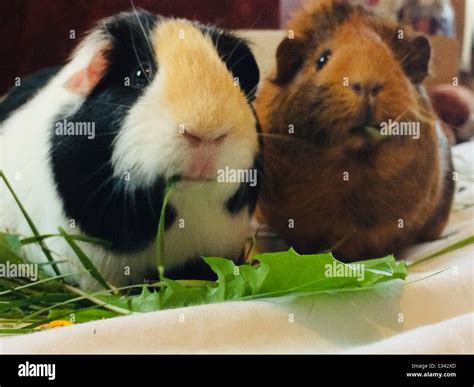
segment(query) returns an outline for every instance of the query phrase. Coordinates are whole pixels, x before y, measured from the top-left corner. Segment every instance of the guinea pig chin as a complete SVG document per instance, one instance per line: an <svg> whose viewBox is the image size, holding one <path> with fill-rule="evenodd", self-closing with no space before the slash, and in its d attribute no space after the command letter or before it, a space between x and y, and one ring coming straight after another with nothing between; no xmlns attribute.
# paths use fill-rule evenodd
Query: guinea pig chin
<svg viewBox="0 0 474 387"><path fill-rule="evenodd" d="M197 155L192 155L190 161L188 162L184 172L181 177L188 180L215 180L216 175L215 158L213 155L199 154L195 154Z"/></svg>

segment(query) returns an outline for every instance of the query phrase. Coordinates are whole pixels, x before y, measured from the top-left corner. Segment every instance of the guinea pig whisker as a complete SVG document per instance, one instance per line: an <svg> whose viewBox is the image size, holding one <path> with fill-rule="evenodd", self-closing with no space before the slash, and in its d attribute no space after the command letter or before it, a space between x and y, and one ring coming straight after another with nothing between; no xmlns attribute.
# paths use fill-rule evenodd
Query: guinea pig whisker
<svg viewBox="0 0 474 387"><path fill-rule="evenodd" d="M256 85L255 87L250 90L247 94L249 96L253 96L254 99L255 97L255 93L257 90L259 85Z"/></svg>
<svg viewBox="0 0 474 387"><path fill-rule="evenodd" d="M289 158L283 158L282 159L281 154L274 154L267 152L266 151L264 159L262 160L262 164L269 169L271 169L277 165L285 165L292 166L293 164L291 159ZM271 159L275 161L272 161L267 159Z"/></svg>
<svg viewBox="0 0 474 387"><path fill-rule="evenodd" d="M432 113L428 111L421 108L411 106L397 116L394 121L398 121L408 114L409 113L411 113L414 119L418 120L422 123L428 123L434 118Z"/></svg>
<svg viewBox="0 0 474 387"><path fill-rule="evenodd" d="M124 228L126 228L128 224L128 219L127 221L128 215L128 205L127 207L128 196L126 193L126 188L123 184L120 189L120 192L122 196L123 200L122 212L123 214L123 222L122 224Z"/></svg>
<svg viewBox="0 0 474 387"><path fill-rule="evenodd" d="M258 136L265 137L275 138L287 141L294 141L297 139L286 135L281 134L269 133L258 133Z"/></svg>
<svg viewBox="0 0 474 387"><path fill-rule="evenodd" d="M112 182L115 178L115 176L110 176L102 182L90 195L88 199L84 202L84 206L86 206L93 200L95 196Z"/></svg>
<svg viewBox="0 0 474 387"><path fill-rule="evenodd" d="M422 51L417 51L419 52L408 52L407 54L400 58L400 64L403 68L403 66L408 59L409 59L413 60L418 59L424 54Z"/></svg>
<svg viewBox="0 0 474 387"><path fill-rule="evenodd" d="M227 54L226 56L226 61L229 61L238 48L244 41L243 39L239 39L237 43L233 49L228 56Z"/></svg>
<svg viewBox="0 0 474 387"><path fill-rule="evenodd" d="M410 110L416 118L417 117L420 121L428 123L434 119L435 119L435 116L432 111L422 107L411 107Z"/></svg>
<svg viewBox="0 0 474 387"><path fill-rule="evenodd" d="M327 251L328 252L334 251L338 249L346 242L356 234L357 230L358 229L354 227L354 228L328 248Z"/></svg>
<svg viewBox="0 0 474 387"><path fill-rule="evenodd" d="M393 120L397 122L410 111L410 108L408 108L406 109L397 116L397 117Z"/></svg>
<svg viewBox="0 0 474 387"><path fill-rule="evenodd" d="M118 193L120 194L122 189L123 189L122 185L118 184L114 184L110 192L107 197L107 198L102 204L102 208L98 215L97 220L97 224L101 224L103 220L107 213L107 210L110 205L117 194Z"/></svg>
<svg viewBox="0 0 474 387"><path fill-rule="evenodd" d="M275 186L274 182L274 178L272 172L272 168L273 164L271 164L263 157L261 157L259 163L261 168L263 172L263 177L266 181L266 185L271 186ZM268 153L266 156L270 156Z"/></svg>
<svg viewBox="0 0 474 387"><path fill-rule="evenodd" d="M262 10L255 19L252 23L249 28L243 29L239 29L242 31L250 32L255 30L255 27L257 24L261 19L264 15L264 9L262 9Z"/></svg>
<svg viewBox="0 0 474 387"><path fill-rule="evenodd" d="M156 211L151 194L151 188L150 186L147 190L146 188L146 195L148 207L150 208L152 213L153 219L158 219L158 215L156 212Z"/></svg>
<svg viewBox="0 0 474 387"><path fill-rule="evenodd" d="M258 135L264 138L265 141L265 137L271 141L275 140L283 142L294 143L298 143L303 146L311 147L316 148L316 144L312 142L306 140L299 137L279 134L269 133L258 133Z"/></svg>
<svg viewBox="0 0 474 387"><path fill-rule="evenodd" d="M104 163L91 174L81 181L81 184L83 184L89 181L100 172L104 170L103 169L112 164L111 160L108 160L108 161Z"/></svg>
<svg viewBox="0 0 474 387"><path fill-rule="evenodd" d="M243 60L250 56L250 54L246 54L248 55L245 55L240 58L231 66L229 70L231 70L232 71L236 65L240 63Z"/></svg>
<svg viewBox="0 0 474 387"><path fill-rule="evenodd" d="M95 133L95 137L105 136L109 136L118 134L120 131L121 130L118 130L114 131L104 132L96 134Z"/></svg>
<svg viewBox="0 0 474 387"><path fill-rule="evenodd" d="M149 39L149 36L146 34L145 29L142 22L139 17L138 12L133 1L134 0L130 0L131 5L133 9L134 13L135 16L142 32L144 37L147 44L148 50L149 50L149 54L153 57L154 53L151 43Z"/></svg>
<svg viewBox="0 0 474 387"><path fill-rule="evenodd" d="M139 219L138 214L136 203L136 190L131 190L131 192L129 192L130 196L130 197L133 219Z"/></svg>
<svg viewBox="0 0 474 387"><path fill-rule="evenodd" d="M241 37L240 36L237 43L230 53L230 54L225 55L225 58L223 58L226 62L230 61L230 60L238 48L242 43L250 45L250 43L245 39ZM247 31L252 31L255 26L263 15L263 10L261 13L255 20ZM229 69L231 72L234 68L234 67L247 57L253 54L249 53L251 54L246 55L241 58L238 59ZM222 34L217 33L217 38L214 45L215 49L219 52L219 43L220 35ZM247 95L250 96L254 95L254 92L257 90L258 86L257 84L256 87L250 91Z"/></svg>
<svg viewBox="0 0 474 387"><path fill-rule="evenodd" d="M218 50L220 38L221 34L219 33L217 33L217 37L216 41L214 45L214 47L216 51L216 52L220 52Z"/></svg>
<svg viewBox="0 0 474 387"><path fill-rule="evenodd" d="M131 105L127 105L115 103L99 101L95 101L94 104L100 104L113 106L127 108L125 109L129 109L133 106Z"/></svg>

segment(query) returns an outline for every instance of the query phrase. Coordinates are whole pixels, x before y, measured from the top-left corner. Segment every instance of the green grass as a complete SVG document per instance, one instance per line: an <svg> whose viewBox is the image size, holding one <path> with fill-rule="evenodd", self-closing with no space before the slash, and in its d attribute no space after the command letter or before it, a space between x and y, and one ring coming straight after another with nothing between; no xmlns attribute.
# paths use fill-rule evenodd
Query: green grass
<svg viewBox="0 0 474 387"><path fill-rule="evenodd" d="M0 176L21 210L31 229L33 235L25 236L4 232L0 234L0 264L15 263L27 263L24 248L36 243L45 255L45 262L39 266L39 279L35 283L25 278L12 278L0 277L0 334L22 334L36 331L43 325L55 320L66 320L78 323L113 317L186 306L235 300L241 301L277 297L294 297L311 294L361 291L398 284L406 278L407 268L404 262L397 262L392 256L361 262L360 266L339 262L330 253L307 255L299 255L293 250L274 253L257 254L248 263L237 266L230 260L219 257L203 257L204 260L217 275L217 281L184 280L176 281L165 278L164 233L164 213L176 182L167 187L156 240L157 267L161 275L158 283L140 284L118 288L108 284L81 247L88 243L108 246L108 242L95 238L69 234L62 228L58 228L58 234L41 234L4 175L0 170ZM74 274L61 274L61 260L54 261L46 243L52 238L62 238L67 242L82 264L84 269ZM68 279L74 275L91 275L100 286L101 290L94 292L85 291L69 284ZM326 272L328 265L344 272L345 276L329 276ZM54 269L54 276L47 276L45 269L48 265Z"/></svg>

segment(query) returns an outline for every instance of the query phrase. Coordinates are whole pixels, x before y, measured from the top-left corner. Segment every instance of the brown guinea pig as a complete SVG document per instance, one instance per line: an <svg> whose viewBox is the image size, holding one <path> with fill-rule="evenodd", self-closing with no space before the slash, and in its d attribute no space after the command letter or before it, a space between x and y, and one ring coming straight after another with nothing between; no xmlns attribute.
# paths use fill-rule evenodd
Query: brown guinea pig
<svg viewBox="0 0 474 387"><path fill-rule="evenodd" d="M454 188L452 164L450 149L420 85L428 73L431 51L429 41L423 36L414 34L409 28L373 15L363 8L344 1L314 1L295 14L289 25L289 37L283 40L276 51L277 69L265 82L257 99L257 113L262 123L265 143L266 179L259 203L259 217L302 254L331 250L337 258L347 261L377 257L398 252L412 242L437 238L445 226L450 210Z"/></svg>

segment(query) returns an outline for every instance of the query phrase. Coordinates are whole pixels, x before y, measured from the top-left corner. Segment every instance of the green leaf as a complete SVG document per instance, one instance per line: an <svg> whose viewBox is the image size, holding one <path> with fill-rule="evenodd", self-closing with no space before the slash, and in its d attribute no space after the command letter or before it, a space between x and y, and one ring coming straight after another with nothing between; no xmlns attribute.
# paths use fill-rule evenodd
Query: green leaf
<svg viewBox="0 0 474 387"><path fill-rule="evenodd" d="M388 280L399 279L405 279L407 274L407 264L403 261L397 262L392 254L384 258L360 261L355 264L359 265L363 265L365 269L365 273L364 280L360 281L359 286L368 286Z"/></svg>
<svg viewBox="0 0 474 387"><path fill-rule="evenodd" d="M154 292L156 291L151 292L148 287L144 286L142 292L139 296L131 297L130 300L130 310L137 312L150 312L155 311L161 309L160 304L160 296L159 292Z"/></svg>
<svg viewBox="0 0 474 387"><path fill-rule="evenodd" d="M133 296L108 294L104 295L98 295L90 296L97 301L97 305L107 305L107 307L113 311L128 311L128 314L135 313L141 313L154 311L162 309L160 307L159 293L151 292L143 286L142 294Z"/></svg>
<svg viewBox="0 0 474 387"><path fill-rule="evenodd" d="M305 292L317 290L326 290L335 288L346 287L350 285L357 286L357 277L355 272L349 266L335 260L331 253L308 255L300 255L292 249L286 252L261 254L254 258L268 267L268 273L259 290L259 294L272 293L287 293L291 291ZM339 275L339 272L349 275Z"/></svg>
<svg viewBox="0 0 474 387"><path fill-rule="evenodd" d="M262 263L258 266L248 265L243 265L239 266L240 273L244 279L246 286L248 295L254 295L259 293L263 283L267 276L270 269L266 264Z"/></svg>
<svg viewBox="0 0 474 387"><path fill-rule="evenodd" d="M160 304L161 308L166 309L189 306L192 305L197 305L209 303L209 299L213 299L211 295L215 289L211 288L208 284L201 288L197 287L189 288L182 285L179 282L168 279L164 279L166 286L160 294Z"/></svg>
<svg viewBox="0 0 474 387"><path fill-rule="evenodd" d="M245 281L243 277L240 273L240 267L237 267L232 260L214 257L205 257L204 260L217 275L218 277L217 283L218 287L213 290L212 294L214 302L237 299L245 295L246 291Z"/></svg>
<svg viewBox="0 0 474 387"><path fill-rule="evenodd" d="M20 255L21 253L21 247L20 236L16 234L2 233L0 233L0 240L2 240L3 239L10 248L15 254Z"/></svg>
<svg viewBox="0 0 474 387"><path fill-rule="evenodd" d="M15 240L18 236L12 234L0 233L0 262L5 263L9 261L12 263L23 263L23 260L20 255L20 250L17 245L17 241Z"/></svg>

